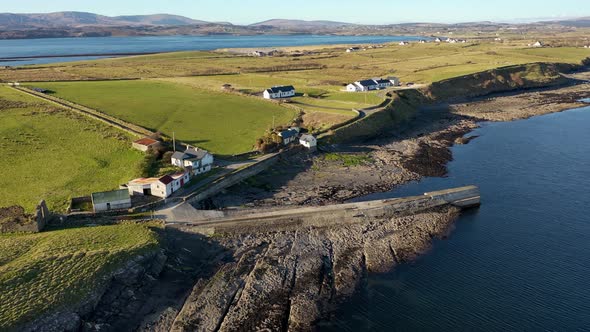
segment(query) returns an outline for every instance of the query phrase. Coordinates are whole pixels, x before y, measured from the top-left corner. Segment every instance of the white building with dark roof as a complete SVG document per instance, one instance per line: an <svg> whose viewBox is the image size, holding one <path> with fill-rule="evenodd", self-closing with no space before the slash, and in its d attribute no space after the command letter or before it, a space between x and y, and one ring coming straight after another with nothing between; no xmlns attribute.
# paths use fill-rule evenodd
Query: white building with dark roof
<svg viewBox="0 0 590 332"><path fill-rule="evenodd" d="M289 98L295 96L296 92L294 87L292 86L276 86L271 88L267 89L263 92L263 95L265 99L274 99Z"/></svg>
<svg viewBox="0 0 590 332"><path fill-rule="evenodd" d="M399 85L399 79L395 77L390 77L386 79L381 78L377 78L365 80L358 81L347 85L345 89L349 92L361 92L377 90Z"/></svg>
<svg viewBox="0 0 590 332"><path fill-rule="evenodd" d="M297 140L297 138L299 134L299 130L295 128L290 128L290 129L282 131L278 134L280 138L281 137L283 145L287 145Z"/></svg>
<svg viewBox="0 0 590 332"><path fill-rule="evenodd" d="M214 157L208 151L188 146L184 152L176 152L172 155L171 162L175 166L186 169L192 169L193 174L198 175L210 171L214 162Z"/></svg>

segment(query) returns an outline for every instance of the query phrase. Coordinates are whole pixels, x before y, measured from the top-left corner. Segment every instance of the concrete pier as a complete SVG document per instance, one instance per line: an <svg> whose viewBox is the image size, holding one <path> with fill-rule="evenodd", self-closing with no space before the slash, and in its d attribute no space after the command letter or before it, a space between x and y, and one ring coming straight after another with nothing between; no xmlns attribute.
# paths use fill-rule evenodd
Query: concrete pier
<svg viewBox="0 0 590 332"><path fill-rule="evenodd" d="M254 227L297 226L323 227L358 222L365 218L377 218L390 217L395 215L415 213L432 208L451 205L463 209L479 206L480 202L480 195L479 190L475 185L466 187L456 188L426 193L422 196L418 196L380 200L315 207L306 207L269 211L268 209L216 211L212 217L200 220L177 222L172 222L167 225L175 225L190 226L201 228L204 233L214 233L221 230L226 231L236 228L242 229Z"/></svg>

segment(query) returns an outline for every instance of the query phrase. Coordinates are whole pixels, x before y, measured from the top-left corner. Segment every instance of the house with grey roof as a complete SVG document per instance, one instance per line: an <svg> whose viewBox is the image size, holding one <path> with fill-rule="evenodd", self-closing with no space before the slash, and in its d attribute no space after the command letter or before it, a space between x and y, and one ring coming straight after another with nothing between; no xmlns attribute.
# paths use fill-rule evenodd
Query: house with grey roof
<svg viewBox="0 0 590 332"><path fill-rule="evenodd" d="M176 166L185 169L191 169L194 175L202 174L211 170L214 162L214 158L212 154L205 150L189 146L187 148L184 152L175 152L172 156L171 163Z"/></svg>
<svg viewBox="0 0 590 332"><path fill-rule="evenodd" d="M386 79L380 78L376 78L358 81L347 85L345 89L349 92L361 92L377 90L382 89L393 86L399 86L399 79L395 77L390 77Z"/></svg>
<svg viewBox="0 0 590 332"><path fill-rule="evenodd" d="M297 140L297 139L299 135L299 129L297 128L290 128L290 129L282 131L278 134L281 137L283 145L287 145Z"/></svg>
<svg viewBox="0 0 590 332"><path fill-rule="evenodd" d="M272 99L289 98L295 96L295 88L292 86L277 86L267 89L263 92L263 97L266 99Z"/></svg>
<svg viewBox="0 0 590 332"><path fill-rule="evenodd" d="M103 212L107 211L116 210L126 209L131 207L131 198L127 189L120 189L122 190L117 190L105 192L101 192L93 193L91 196L94 212Z"/></svg>

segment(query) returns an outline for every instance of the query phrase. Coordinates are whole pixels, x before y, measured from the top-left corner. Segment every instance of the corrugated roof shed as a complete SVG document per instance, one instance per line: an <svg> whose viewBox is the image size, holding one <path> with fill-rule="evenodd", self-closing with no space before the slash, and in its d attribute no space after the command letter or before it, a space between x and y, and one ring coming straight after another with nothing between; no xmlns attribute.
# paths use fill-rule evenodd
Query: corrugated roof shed
<svg viewBox="0 0 590 332"><path fill-rule="evenodd" d="M113 202L121 201L130 199L129 191L126 189L119 190L94 193L91 195L93 204L103 204Z"/></svg>

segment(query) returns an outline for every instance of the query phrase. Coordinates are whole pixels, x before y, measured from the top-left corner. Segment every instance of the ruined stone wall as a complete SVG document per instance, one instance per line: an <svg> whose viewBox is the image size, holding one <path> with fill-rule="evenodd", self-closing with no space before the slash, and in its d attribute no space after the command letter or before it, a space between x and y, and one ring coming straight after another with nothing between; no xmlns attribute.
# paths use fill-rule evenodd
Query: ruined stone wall
<svg viewBox="0 0 590 332"><path fill-rule="evenodd" d="M37 207L34 214L27 214L23 208L19 206L15 206L4 208L0 208L0 233L36 233L42 231L50 217L50 213L44 200L42 200Z"/></svg>

